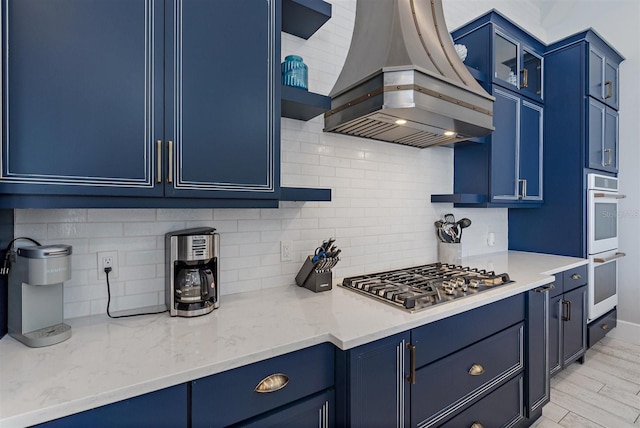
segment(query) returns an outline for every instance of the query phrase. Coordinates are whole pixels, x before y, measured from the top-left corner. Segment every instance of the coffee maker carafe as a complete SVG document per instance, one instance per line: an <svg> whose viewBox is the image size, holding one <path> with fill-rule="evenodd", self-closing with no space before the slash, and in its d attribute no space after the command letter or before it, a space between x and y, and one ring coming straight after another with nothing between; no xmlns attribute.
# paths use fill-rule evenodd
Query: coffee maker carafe
<svg viewBox="0 0 640 428"><path fill-rule="evenodd" d="M214 228L195 228L167 233L165 237L166 270L165 277L166 286L165 301L171 316L180 316L189 317L207 314L219 307L219 237Z"/></svg>

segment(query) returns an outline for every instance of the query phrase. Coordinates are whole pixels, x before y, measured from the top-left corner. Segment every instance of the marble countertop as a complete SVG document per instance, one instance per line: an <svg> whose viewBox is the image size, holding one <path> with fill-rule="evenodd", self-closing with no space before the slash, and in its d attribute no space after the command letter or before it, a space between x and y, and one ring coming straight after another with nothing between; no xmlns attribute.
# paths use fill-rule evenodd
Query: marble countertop
<svg viewBox="0 0 640 428"><path fill-rule="evenodd" d="M7 335L0 342L0 427L20 427L43 422L227 370L324 342L330 342L339 348L345 350L493 302L551 282L555 273L587 264L585 259L511 251L465 258L464 265L509 273L513 283L470 297L443 304L412 314L335 285L330 292L317 293L295 286L279 287L262 291L223 296L220 308L207 316L192 318L171 318L166 314L109 320L106 315L66 320L72 327L72 337L65 342L44 348L29 348Z"/></svg>

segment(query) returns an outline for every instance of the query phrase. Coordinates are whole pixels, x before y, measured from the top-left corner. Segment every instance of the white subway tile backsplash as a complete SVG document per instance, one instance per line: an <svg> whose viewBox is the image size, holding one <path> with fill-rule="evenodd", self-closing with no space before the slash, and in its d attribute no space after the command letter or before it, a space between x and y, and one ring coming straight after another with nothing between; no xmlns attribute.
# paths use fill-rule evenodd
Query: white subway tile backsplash
<svg viewBox="0 0 640 428"><path fill-rule="evenodd" d="M15 218L15 224L40 223L72 222L83 222L87 221L87 209L27 209L25 210L21 210L21 216Z"/></svg>
<svg viewBox="0 0 640 428"><path fill-rule="evenodd" d="M138 209L89 209L87 215L87 221L92 223L105 222L138 221L146 221L151 222L156 220L156 213L154 210Z"/></svg>

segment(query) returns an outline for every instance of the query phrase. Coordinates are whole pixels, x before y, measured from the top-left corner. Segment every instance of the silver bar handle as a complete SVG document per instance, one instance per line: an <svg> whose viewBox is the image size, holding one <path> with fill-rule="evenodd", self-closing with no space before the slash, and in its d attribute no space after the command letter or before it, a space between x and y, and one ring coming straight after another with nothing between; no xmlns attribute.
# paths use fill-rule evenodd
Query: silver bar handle
<svg viewBox="0 0 640 428"><path fill-rule="evenodd" d="M527 180L525 179L518 179L518 198L525 199L527 196Z"/></svg>
<svg viewBox="0 0 640 428"><path fill-rule="evenodd" d="M621 258L626 256L626 253L618 252L617 251L614 255L606 258L594 258L594 262L597 263L604 263L609 262L616 259Z"/></svg>
<svg viewBox="0 0 640 428"><path fill-rule="evenodd" d="M162 140L158 140L156 141L157 147L157 177L156 182L161 184L162 180Z"/></svg>
<svg viewBox="0 0 640 428"><path fill-rule="evenodd" d="M594 193L594 198L605 198L618 199L622 199L626 198L626 195L622 194L616 194L598 193Z"/></svg>
<svg viewBox="0 0 640 428"><path fill-rule="evenodd" d="M606 148L608 149L604 149L604 151L607 155L607 161L603 163L603 166L610 166L613 164L612 151L614 151L610 148Z"/></svg>
<svg viewBox="0 0 640 428"><path fill-rule="evenodd" d="M169 165L167 181L168 183L172 183L173 179L173 141L169 140L168 143Z"/></svg>
<svg viewBox="0 0 640 428"><path fill-rule="evenodd" d="M608 80L606 81L605 82L605 87L607 88L607 92L603 99L606 99L611 98L613 95L613 82L609 80Z"/></svg>

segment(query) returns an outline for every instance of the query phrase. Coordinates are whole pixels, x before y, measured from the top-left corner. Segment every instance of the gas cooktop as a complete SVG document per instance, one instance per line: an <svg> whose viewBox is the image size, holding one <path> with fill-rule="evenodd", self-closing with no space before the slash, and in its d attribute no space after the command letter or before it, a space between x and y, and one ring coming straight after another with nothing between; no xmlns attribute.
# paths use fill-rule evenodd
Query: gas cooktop
<svg viewBox="0 0 640 428"><path fill-rule="evenodd" d="M438 304L469 296L512 282L507 273L497 274L491 271L440 263L434 263L426 265L346 278L342 282L341 286L380 300L411 312L423 310Z"/></svg>

